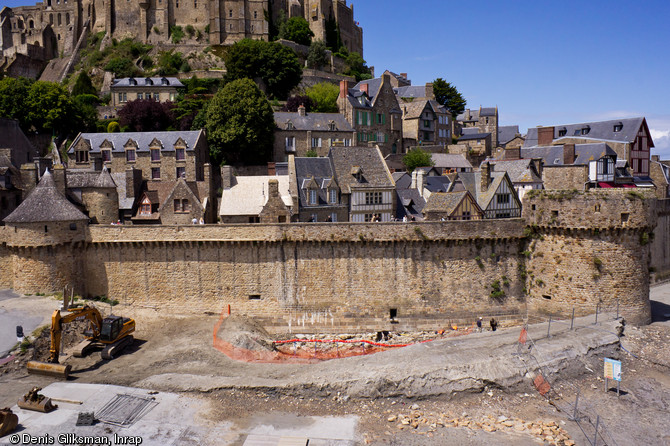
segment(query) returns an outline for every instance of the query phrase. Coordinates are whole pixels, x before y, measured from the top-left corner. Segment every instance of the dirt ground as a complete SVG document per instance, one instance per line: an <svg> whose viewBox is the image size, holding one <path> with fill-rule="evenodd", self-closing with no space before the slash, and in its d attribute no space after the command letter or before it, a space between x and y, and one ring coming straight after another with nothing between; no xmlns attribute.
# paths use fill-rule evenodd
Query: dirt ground
<svg viewBox="0 0 670 446"><path fill-rule="evenodd" d="M204 415L213 423L224 420L232 422L243 428L257 417L273 413L301 415L359 415L360 444L410 445L482 445L587 444L583 430L589 435L588 420L582 420L582 428L570 419L566 409L580 391L580 410L595 419L597 413L613 444L657 445L670 443L670 324L663 322L636 329L628 326L622 346L638 358L622 350L616 353L623 362L624 379L620 398L613 392L605 392L602 378L602 358L596 355L575 358L553 380L553 400L549 401L536 392L530 379L513 388L488 387L479 392L435 396L419 400L405 397L356 399L315 388L304 388L298 394L269 386L267 390L247 389L241 386L186 391L205 400L211 409ZM226 376L244 381L249 378L283 379L303 373L311 365L242 363L231 360L212 347L213 331L219 315L175 316L169 317L153 309L115 307L114 313L135 318L137 322L136 342L119 357L111 361L102 360L98 351L86 357L67 359L73 366L72 381L133 386L150 377L169 373L186 380L194 376ZM28 375L24 367L25 361L34 358L43 359L49 344L39 340L36 346L0 368L0 407L12 406L18 397L35 385L46 386L53 378ZM183 382L172 390L168 384L159 389L184 391ZM76 336L68 335L67 343L75 343Z"/></svg>

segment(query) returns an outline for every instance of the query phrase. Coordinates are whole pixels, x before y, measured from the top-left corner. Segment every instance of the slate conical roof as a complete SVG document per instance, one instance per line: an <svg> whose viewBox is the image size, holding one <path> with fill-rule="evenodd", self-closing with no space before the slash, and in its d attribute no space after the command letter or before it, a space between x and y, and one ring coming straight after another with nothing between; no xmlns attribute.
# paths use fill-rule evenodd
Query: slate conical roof
<svg viewBox="0 0 670 446"><path fill-rule="evenodd" d="M97 179L96 178L95 186L99 188L116 188L117 186L107 168L107 166L104 166Z"/></svg>
<svg viewBox="0 0 670 446"><path fill-rule="evenodd" d="M72 221L88 220L88 218L71 203L66 198L56 187L52 174L47 170L40 181L29 195L9 216L4 219L4 223L22 223L45 222Z"/></svg>

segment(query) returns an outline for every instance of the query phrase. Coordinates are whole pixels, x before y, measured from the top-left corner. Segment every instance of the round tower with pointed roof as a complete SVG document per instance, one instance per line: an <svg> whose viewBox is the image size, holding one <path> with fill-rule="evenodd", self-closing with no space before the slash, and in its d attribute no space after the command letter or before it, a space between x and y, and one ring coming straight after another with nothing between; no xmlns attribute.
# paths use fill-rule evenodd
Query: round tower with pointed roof
<svg viewBox="0 0 670 446"><path fill-rule="evenodd" d="M82 293L83 281L81 275L82 268L80 256L75 246L85 241L88 218L59 191L50 172L46 171L39 183L27 197L4 221L7 227L7 246L13 249L13 259L12 288L20 293L44 293L61 291L66 287L75 287L75 292Z"/></svg>

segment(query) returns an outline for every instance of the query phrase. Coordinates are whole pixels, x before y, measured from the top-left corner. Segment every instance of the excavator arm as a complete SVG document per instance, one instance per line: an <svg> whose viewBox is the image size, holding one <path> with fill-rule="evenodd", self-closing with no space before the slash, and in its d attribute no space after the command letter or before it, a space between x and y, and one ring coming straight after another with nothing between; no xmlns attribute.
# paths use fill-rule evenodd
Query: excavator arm
<svg viewBox="0 0 670 446"><path fill-rule="evenodd" d="M69 315L61 316L60 310L55 310L52 316L50 356L48 362L50 363L57 364L60 353L60 349L63 325L82 318L88 320L91 324L93 331L93 337L98 339L102 326L102 317L97 308L86 306L71 309Z"/></svg>

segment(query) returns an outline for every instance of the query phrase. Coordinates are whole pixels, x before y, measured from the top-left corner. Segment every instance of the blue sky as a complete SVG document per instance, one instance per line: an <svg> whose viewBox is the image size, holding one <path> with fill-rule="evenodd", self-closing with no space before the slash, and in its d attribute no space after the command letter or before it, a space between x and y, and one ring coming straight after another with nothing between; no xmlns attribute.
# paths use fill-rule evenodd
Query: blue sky
<svg viewBox="0 0 670 446"><path fill-rule="evenodd" d="M627 1L621 0L558 1L538 0L481 0L475 3L438 0L361 0L354 3L355 18L364 29L364 57L379 75L386 69L399 73L406 71L415 86L441 77L455 85L468 101L468 107L498 106L502 125L519 124L523 133L528 127L637 116L646 116L656 147L654 151L667 160L670 155L670 0ZM0 7L35 3L27 0L0 0Z"/></svg>
<svg viewBox="0 0 670 446"><path fill-rule="evenodd" d="M368 0L354 3L355 18L364 29L364 57L379 76L386 68L399 74L406 71L415 86L441 77L455 85L467 100L469 108L498 105L501 125L519 125L523 133L528 127L640 116L646 116L656 147L652 152L670 159L670 2L653 0L641 2L616 0L563 1L500 1L456 2L440 0L424 0L412 2L392 0Z"/></svg>

